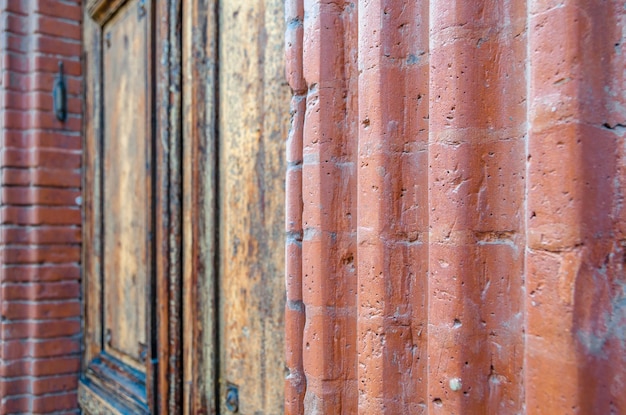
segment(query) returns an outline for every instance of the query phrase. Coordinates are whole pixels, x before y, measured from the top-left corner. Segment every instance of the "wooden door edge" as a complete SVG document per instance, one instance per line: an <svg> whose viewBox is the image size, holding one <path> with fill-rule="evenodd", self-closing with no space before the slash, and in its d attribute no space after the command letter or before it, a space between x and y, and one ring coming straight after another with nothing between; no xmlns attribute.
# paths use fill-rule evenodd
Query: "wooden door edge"
<svg viewBox="0 0 626 415"><path fill-rule="evenodd" d="M156 203L162 206L167 215L156 218L156 282L154 298L157 302L156 320L154 324L157 334L156 354L152 357L155 362L156 382L153 398L155 402L156 413L174 415L181 413L182 403L182 265L181 246L182 242L181 211L182 176L181 165L182 148L181 115L181 56L182 36L180 31L182 0L155 1L155 20L156 42L154 54L155 72L155 93L154 120L157 164L168 168L157 171Z"/></svg>
<svg viewBox="0 0 626 415"><path fill-rule="evenodd" d="M218 366L215 283L216 279L216 243L217 239L216 220L216 173L217 159L216 136L217 106L217 0L183 0L182 38L183 88L183 300L185 306L183 310L183 414L213 414L217 412Z"/></svg>

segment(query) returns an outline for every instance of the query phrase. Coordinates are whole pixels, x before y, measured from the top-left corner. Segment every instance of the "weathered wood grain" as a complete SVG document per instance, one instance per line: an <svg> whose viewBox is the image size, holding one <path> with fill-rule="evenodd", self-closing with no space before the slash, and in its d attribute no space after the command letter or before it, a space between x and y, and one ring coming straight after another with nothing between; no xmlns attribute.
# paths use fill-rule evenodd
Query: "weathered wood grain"
<svg viewBox="0 0 626 415"><path fill-rule="evenodd" d="M150 113L150 88L149 63L146 55L150 45L149 23L147 18L139 19L131 3L118 12L104 28L103 69L103 126L103 210L105 350L131 365L138 367L143 366L140 344L146 345L147 339L146 315L148 306L146 288L150 278L151 251L149 238L152 226L151 179L152 175Z"/></svg>
<svg viewBox="0 0 626 415"><path fill-rule="evenodd" d="M290 91L284 79L283 54L283 2L274 0L257 2L230 0L220 2L219 9L219 99L219 218L220 230L219 271L220 397L221 412L226 412L224 401L225 389L230 382L239 388L239 414L265 413L272 415L283 411L284 361L284 180L285 174L284 141L288 135Z"/></svg>
<svg viewBox="0 0 626 415"><path fill-rule="evenodd" d="M217 364L216 281L217 273L215 266L217 244L216 219L216 179L216 155L217 49L217 0L185 0L183 4L183 167L183 375L184 392L183 414L215 414L218 396L216 394Z"/></svg>

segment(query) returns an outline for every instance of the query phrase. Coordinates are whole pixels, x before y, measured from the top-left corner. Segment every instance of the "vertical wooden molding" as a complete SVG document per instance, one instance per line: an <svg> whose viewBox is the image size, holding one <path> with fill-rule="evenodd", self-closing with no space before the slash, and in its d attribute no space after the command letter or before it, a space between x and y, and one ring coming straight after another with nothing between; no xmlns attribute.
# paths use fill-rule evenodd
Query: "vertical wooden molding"
<svg viewBox="0 0 626 415"><path fill-rule="evenodd" d="M216 168L217 164L217 118L217 0L184 0L183 5L183 187L183 313L183 345L184 387L183 414L217 414L218 345L217 341L216 300L216 288L217 270L215 266L217 235L216 209L217 185Z"/></svg>

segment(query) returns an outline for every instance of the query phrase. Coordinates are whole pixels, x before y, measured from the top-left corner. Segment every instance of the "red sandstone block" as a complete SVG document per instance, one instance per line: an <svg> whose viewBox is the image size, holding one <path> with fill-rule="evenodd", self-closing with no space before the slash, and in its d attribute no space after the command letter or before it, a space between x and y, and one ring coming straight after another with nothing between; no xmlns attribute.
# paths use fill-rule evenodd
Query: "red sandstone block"
<svg viewBox="0 0 626 415"><path fill-rule="evenodd" d="M77 264L55 264L53 265L22 264L16 265L4 266L3 273L3 282L22 282L35 281L39 282L48 281L71 280L80 279L80 266Z"/></svg>
<svg viewBox="0 0 626 415"><path fill-rule="evenodd" d="M617 169L614 159L605 157L615 149L615 135L605 129L578 124L569 124L531 135L529 143L529 183L533 191L528 194L528 243L531 248L557 250L581 244L586 228L595 229L591 232L608 232L611 226L610 212L612 200L613 184L610 178L615 176Z"/></svg>
<svg viewBox="0 0 626 415"><path fill-rule="evenodd" d="M64 320L34 321L22 322L8 322L3 324L3 334L6 341L14 339L40 339L80 335L81 327L81 323L79 319L66 319Z"/></svg>
<svg viewBox="0 0 626 415"><path fill-rule="evenodd" d="M291 101L291 115L292 113L291 126L286 145L286 160L288 164L300 164L303 162L302 155L303 150L302 145L304 123L304 119L306 108L306 99L296 96L294 96Z"/></svg>
<svg viewBox="0 0 626 415"><path fill-rule="evenodd" d="M352 313L347 313L348 309L344 310L337 309L333 312L327 307L307 307L306 311L307 315L304 333L303 345L303 352L304 370L308 379L329 380L338 379L348 373L352 365L348 359L344 360L344 356L355 351L356 327L357 323L356 316Z"/></svg>
<svg viewBox="0 0 626 415"><path fill-rule="evenodd" d="M58 206L75 206L77 198L81 195L81 191L64 189L39 187L5 187L1 190L3 203L9 205L35 205Z"/></svg>
<svg viewBox="0 0 626 415"><path fill-rule="evenodd" d="M302 200L300 196L302 191L302 168L288 168L286 180L286 190L290 196L287 198L285 210L286 226L286 232L300 232L302 229Z"/></svg>
<svg viewBox="0 0 626 415"><path fill-rule="evenodd" d="M285 19L287 22L295 20L300 20L301 22L304 18L304 2L301 0L286 0L285 3Z"/></svg>
<svg viewBox="0 0 626 415"><path fill-rule="evenodd" d="M430 131L437 133L449 129L474 128L500 138L522 135L526 117L525 95L526 89L522 87L511 88L511 79L525 79L525 65L521 57L525 55L526 44L525 39L510 39L504 43L495 36L484 40L480 47L476 46L478 39L470 38L462 38L439 47L431 53ZM508 90L506 94L501 93L504 89Z"/></svg>
<svg viewBox="0 0 626 415"><path fill-rule="evenodd" d="M350 163L335 162L329 154L318 164L304 164L302 171L302 192L303 202L302 225L304 229L313 228L330 232L341 232L352 231L356 215L351 208L354 202L356 183L356 176L354 172L354 165Z"/></svg>
<svg viewBox="0 0 626 415"><path fill-rule="evenodd" d="M582 362L573 344L551 343L547 338L530 336L527 341L525 351L527 364L525 366L525 393L527 409L526 413L530 415L539 415L562 412L564 408L573 408L580 407L581 401L589 398L580 392L582 386L588 392L592 390L589 385L585 385L584 379L578 378ZM562 382L563 379L579 379L578 382ZM533 381L540 378L541 382ZM596 412L593 409L590 413Z"/></svg>
<svg viewBox="0 0 626 415"><path fill-rule="evenodd" d="M80 297L80 284L76 281L64 281L62 282L18 284L3 284L0 289L4 300L29 300L33 301L44 300L52 300L75 299Z"/></svg>
<svg viewBox="0 0 626 415"><path fill-rule="evenodd" d="M16 320L25 319L56 319L74 317L79 317L81 313L81 306L79 301L70 301L50 302L12 301L4 300L2 304L2 316L7 319L12 319Z"/></svg>
<svg viewBox="0 0 626 415"><path fill-rule="evenodd" d="M286 247L286 264L285 268L286 274L286 295L287 301L302 301L302 248L301 244L294 241L288 241Z"/></svg>
<svg viewBox="0 0 626 415"><path fill-rule="evenodd" d="M322 414L337 414L338 407L346 414L358 414L363 412L358 406L358 387L356 379L343 379L337 380L317 379L307 379L307 385L306 408L314 408Z"/></svg>
<svg viewBox="0 0 626 415"><path fill-rule="evenodd" d="M304 308L300 309L294 309L287 305L285 309L285 337L290 341L286 341L286 358L285 365L292 371L298 371L302 366L302 341L301 341L304 329L305 319Z"/></svg>
<svg viewBox="0 0 626 415"><path fill-rule="evenodd" d="M76 375L63 375L61 376L45 377L32 380L32 393L35 395L41 395L54 393L75 391L78 384L78 380Z"/></svg>
<svg viewBox="0 0 626 415"><path fill-rule="evenodd" d="M49 396L38 397L33 399L33 412L47 413L53 411L61 411L73 409L77 407L77 393L75 392L68 393Z"/></svg>
<svg viewBox="0 0 626 415"><path fill-rule="evenodd" d="M288 21L285 36L285 48L286 70L286 77L289 84L293 91L297 93L304 93L307 88L306 82L303 75L303 45L302 45L304 30L301 20Z"/></svg>
<svg viewBox="0 0 626 415"><path fill-rule="evenodd" d="M492 145L473 145L465 144L457 146L435 143L431 145L429 158L431 162L431 191L429 196L431 232L434 240L449 239L452 231L470 232L477 231L511 231L519 228L521 219L521 203L524 188L523 141L499 143Z"/></svg>
<svg viewBox="0 0 626 415"><path fill-rule="evenodd" d="M324 88L327 82L342 79L344 75L342 65L327 64L330 62L339 62L340 56L343 52L341 9L339 4L335 2L330 3L324 2L305 2L304 7L307 17L304 21L303 56L303 74L310 88L312 84L321 84Z"/></svg>
<svg viewBox="0 0 626 415"><path fill-rule="evenodd" d="M553 253L531 249L526 256L527 277L526 289L527 293L526 302L527 324L526 330L529 336L542 338L548 343L553 345L554 350L558 350L557 345L564 345L571 341L570 334L571 327L566 322L571 322L573 307L574 283L582 266L583 253L580 249L567 253Z"/></svg>

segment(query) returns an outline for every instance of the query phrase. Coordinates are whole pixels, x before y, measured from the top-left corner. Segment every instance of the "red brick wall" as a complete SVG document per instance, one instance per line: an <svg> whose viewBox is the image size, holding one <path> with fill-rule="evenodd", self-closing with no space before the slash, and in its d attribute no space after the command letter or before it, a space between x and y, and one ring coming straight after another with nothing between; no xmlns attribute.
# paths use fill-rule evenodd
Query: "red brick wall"
<svg viewBox="0 0 626 415"><path fill-rule="evenodd" d="M76 392L81 340L80 305L80 248L81 228L80 192L82 82L81 73L81 5L79 0L5 0L0 2L0 186L0 311L0 413L77 413ZM65 124L56 120L52 108L52 87L59 61L63 61L65 68L69 115Z"/></svg>
<svg viewBox="0 0 626 415"><path fill-rule="evenodd" d="M287 0L286 74L294 93L292 127L288 142L287 221L286 400L286 413L440 414L551 414L626 413L626 211L623 206L626 175L626 17L624 0L514 0L510 1L424 0L322 1Z"/></svg>

